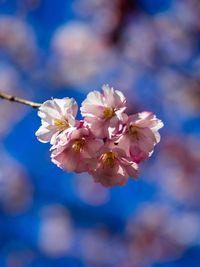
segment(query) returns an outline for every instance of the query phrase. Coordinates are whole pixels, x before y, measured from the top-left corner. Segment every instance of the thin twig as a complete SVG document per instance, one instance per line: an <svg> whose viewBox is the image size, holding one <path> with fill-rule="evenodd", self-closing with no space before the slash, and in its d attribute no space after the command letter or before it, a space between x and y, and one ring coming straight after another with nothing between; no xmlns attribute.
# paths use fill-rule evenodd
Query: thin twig
<svg viewBox="0 0 200 267"><path fill-rule="evenodd" d="M9 95L5 93L0 92L0 98L4 99L9 101L16 102L26 105L27 105L33 108L38 108L42 105L39 103L37 103L23 99L17 97L12 95Z"/></svg>

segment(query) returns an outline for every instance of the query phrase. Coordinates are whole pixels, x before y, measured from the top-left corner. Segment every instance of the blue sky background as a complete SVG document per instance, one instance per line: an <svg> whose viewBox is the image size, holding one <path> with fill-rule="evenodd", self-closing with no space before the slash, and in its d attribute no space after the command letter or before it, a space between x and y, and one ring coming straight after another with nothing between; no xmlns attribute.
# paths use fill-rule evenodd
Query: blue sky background
<svg viewBox="0 0 200 267"><path fill-rule="evenodd" d="M1 152L0 171L0 267L67 267L195 267L200 265L200 203L199 193L200 177L200 45L200 8L198 0L115 0L111 1L97 0L60 0L56 1L38 0L0 0L0 90L9 93L38 102L42 102L53 97L74 97L80 105L90 90L100 90L102 85L106 83L123 92L128 100L128 113L148 110L153 111L166 125L161 131L161 142L156 148L152 157L140 167L140 181L130 180L126 186L107 189L95 184L87 174L64 173L50 162L49 144L38 143L35 133L41 123L36 110L1 100L0 105L0 148Z"/></svg>

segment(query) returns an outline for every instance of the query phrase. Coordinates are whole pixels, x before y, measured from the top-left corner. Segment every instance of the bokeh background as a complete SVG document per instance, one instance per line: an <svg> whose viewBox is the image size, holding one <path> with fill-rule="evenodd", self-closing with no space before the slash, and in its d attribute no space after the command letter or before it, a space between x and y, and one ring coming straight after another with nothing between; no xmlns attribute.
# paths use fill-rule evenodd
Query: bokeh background
<svg viewBox="0 0 200 267"><path fill-rule="evenodd" d="M107 83L122 91L128 98L128 113L149 110L155 112L158 117L164 121L165 126L161 131L162 139L150 160L141 165L141 173L139 182L130 180L126 186L107 189L93 182L87 174L64 173L50 162L49 146L38 142L34 134L40 124L36 110L0 99L0 267L167 267L200 267L200 94L200 0L25 0L0 0L0 90L9 93L38 102L42 102L53 97L73 96L80 105L90 90L101 90L102 84Z"/></svg>

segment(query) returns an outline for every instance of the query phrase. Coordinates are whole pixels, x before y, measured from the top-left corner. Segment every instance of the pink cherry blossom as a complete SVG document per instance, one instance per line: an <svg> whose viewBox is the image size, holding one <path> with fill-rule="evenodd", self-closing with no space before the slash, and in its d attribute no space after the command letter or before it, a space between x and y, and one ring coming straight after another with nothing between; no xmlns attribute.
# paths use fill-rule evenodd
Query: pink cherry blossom
<svg viewBox="0 0 200 267"><path fill-rule="evenodd" d="M129 177L138 178L138 164L149 157L153 152L154 147L160 140L160 135L158 130L163 127L163 123L151 112L142 112L128 116L125 112L126 106L126 100L123 94L119 91L115 90L107 85L103 85L102 92L94 91L89 93L86 99L82 104L81 110L84 120L78 121L75 118L77 114L77 103L73 98L55 99L49 100L43 103L39 109L38 115L40 116L42 124L36 133L36 135L41 142L50 142L52 146L50 150L52 151L51 158L53 163L65 171L69 171L78 173L87 172L92 175L94 181L102 184L103 186L110 187L117 185L121 186L126 184Z"/></svg>
<svg viewBox="0 0 200 267"><path fill-rule="evenodd" d="M101 183L103 186L110 187L118 185L121 186L126 184L129 176L132 177L137 178L138 176L138 165L134 162L132 161L130 157L127 157L125 151L116 147L110 148L106 145L105 145L100 152L95 164L96 164L89 172L93 177L95 181Z"/></svg>
<svg viewBox="0 0 200 267"><path fill-rule="evenodd" d="M85 117L85 121L90 125L91 130L97 137L104 138L106 137L111 138L115 134L122 130L122 123L125 116L124 112L126 108L126 100L123 94L119 91L109 87L107 84L102 87L103 92L94 91L88 94L86 100L82 103L81 112L84 117Z"/></svg>
<svg viewBox="0 0 200 267"><path fill-rule="evenodd" d="M52 148L53 151L51 157L53 162L59 167L66 171L72 171L78 173L88 171L88 167L94 159L96 154L100 149L103 145L103 141L95 138L87 126L85 126L83 122L80 122L79 127L75 128L70 132L64 132L57 137L57 142Z"/></svg>
<svg viewBox="0 0 200 267"><path fill-rule="evenodd" d="M40 106L38 114L41 119L42 126L41 124L41 126L36 133L38 140L44 143L49 142L52 144L54 144L57 136L62 132L73 127L78 123L75 119L77 112L78 107L76 101L72 98L65 97L67 98L60 99L56 99L48 100L45 102Z"/></svg>
<svg viewBox="0 0 200 267"><path fill-rule="evenodd" d="M154 114L150 112L143 112L129 116L123 135L120 137L119 141L118 146L126 151L127 155L131 157L134 162L138 163L148 158L152 154L154 147L160 140L160 135L158 130L163 127L162 121L156 118Z"/></svg>

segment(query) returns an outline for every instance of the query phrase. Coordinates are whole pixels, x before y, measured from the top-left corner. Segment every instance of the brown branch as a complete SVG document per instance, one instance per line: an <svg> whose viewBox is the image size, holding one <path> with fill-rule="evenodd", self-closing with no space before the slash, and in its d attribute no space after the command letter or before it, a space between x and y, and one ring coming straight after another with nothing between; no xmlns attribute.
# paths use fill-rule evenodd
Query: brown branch
<svg viewBox="0 0 200 267"><path fill-rule="evenodd" d="M42 105L39 103L37 103L23 99L10 95L9 95L5 93L0 92L0 98L13 102L17 102L22 104L27 105L33 108L38 108Z"/></svg>

